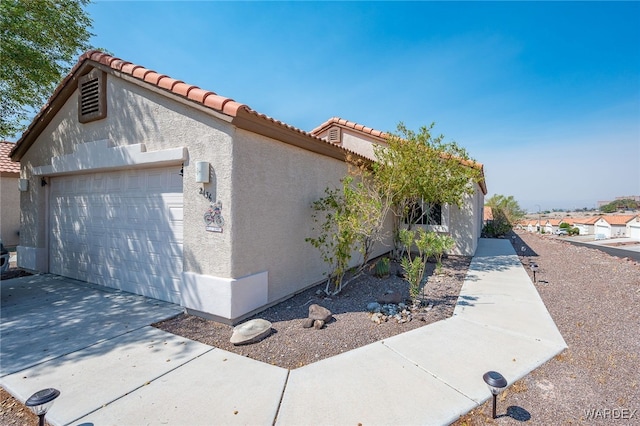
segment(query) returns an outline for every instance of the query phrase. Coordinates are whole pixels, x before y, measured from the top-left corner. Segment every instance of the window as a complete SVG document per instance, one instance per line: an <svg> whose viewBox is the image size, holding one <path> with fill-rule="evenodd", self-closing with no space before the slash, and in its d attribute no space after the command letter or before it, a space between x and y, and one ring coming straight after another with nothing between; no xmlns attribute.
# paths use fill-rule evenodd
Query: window
<svg viewBox="0 0 640 426"><path fill-rule="evenodd" d="M105 118L107 114L106 97L106 75L102 70L94 69L90 72L82 76L78 80L78 122L85 123Z"/></svg>
<svg viewBox="0 0 640 426"><path fill-rule="evenodd" d="M430 226L439 225L443 225L443 209L441 204L431 203L426 203L421 201L416 203L410 208L406 218L405 219L405 224L432 225Z"/></svg>

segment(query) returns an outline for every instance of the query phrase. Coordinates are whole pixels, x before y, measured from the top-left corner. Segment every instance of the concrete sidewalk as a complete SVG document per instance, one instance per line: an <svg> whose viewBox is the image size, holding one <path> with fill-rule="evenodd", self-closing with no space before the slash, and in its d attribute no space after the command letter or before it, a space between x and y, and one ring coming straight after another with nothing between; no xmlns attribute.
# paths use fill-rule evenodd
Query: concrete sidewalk
<svg viewBox="0 0 640 426"><path fill-rule="evenodd" d="M22 402L39 389L53 386L62 392L46 419L54 425L222 424L279 425L351 425L448 424L491 397L481 376L488 370L500 371L511 384L567 348L509 241L482 239L468 272L453 317L301 368L289 371L157 330L148 325L181 311L179 307L131 295L101 290L47 275L24 289L25 278L10 280L12 292L24 296L5 303L6 282L2 282L2 310L0 366L0 383ZM18 335L27 333L36 339L21 339ZM102 329L98 326L101 320L111 324ZM43 293L50 300L43 304ZM110 309L118 313L108 317ZM87 337L99 332L93 340Z"/></svg>

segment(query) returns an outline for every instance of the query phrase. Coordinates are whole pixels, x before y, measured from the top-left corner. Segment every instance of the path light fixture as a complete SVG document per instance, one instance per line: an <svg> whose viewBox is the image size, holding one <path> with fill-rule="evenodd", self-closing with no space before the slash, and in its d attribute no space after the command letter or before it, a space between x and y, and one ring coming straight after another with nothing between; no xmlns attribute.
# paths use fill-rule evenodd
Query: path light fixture
<svg viewBox="0 0 640 426"><path fill-rule="evenodd" d="M496 405L497 395L507 386L507 382L505 378L498 372L494 371L489 371L482 376L493 396L493 406L492 415L493 419L497 419L496 412Z"/></svg>
<svg viewBox="0 0 640 426"><path fill-rule="evenodd" d="M31 409L39 418L39 426L44 426L45 422L44 417L53 404L54 400L61 394L59 390L52 388L48 388L39 391L30 396L24 404Z"/></svg>
<svg viewBox="0 0 640 426"><path fill-rule="evenodd" d="M533 278L535 284L536 282L536 273L538 270L538 265L534 263L530 265L530 267L533 273Z"/></svg>

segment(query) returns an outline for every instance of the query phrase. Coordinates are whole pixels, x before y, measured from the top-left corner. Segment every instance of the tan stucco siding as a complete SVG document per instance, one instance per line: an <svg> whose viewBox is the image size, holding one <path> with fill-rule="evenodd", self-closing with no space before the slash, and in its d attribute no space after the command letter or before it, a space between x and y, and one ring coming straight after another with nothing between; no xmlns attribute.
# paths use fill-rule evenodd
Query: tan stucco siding
<svg viewBox="0 0 640 426"><path fill-rule="evenodd" d="M204 230L203 216L209 206L209 201L199 194L199 189L203 187L212 194L213 201L221 200L226 209L230 207L231 153L233 128L230 124L167 97L121 79L107 76L107 93L108 111L105 119L83 124L79 123L77 117L77 94L71 96L22 158L22 177L28 177L30 190L22 194L23 231L21 244L32 247L46 248L46 197L47 187L40 187L40 177L32 176L33 167L51 165L51 158L65 154L73 154L77 145L106 139L114 146L144 144L146 152L158 151L177 147L185 147L189 153L184 165L184 268L194 272L219 276L231 276L230 250L231 228L227 227L223 233L211 233ZM195 183L195 161L209 161L215 173L208 184ZM176 173L180 172L181 164L175 164Z"/></svg>
<svg viewBox="0 0 640 426"><path fill-rule="evenodd" d="M367 158L374 160L376 158L374 150L374 146L376 142L363 138L361 134L353 132L347 130L343 130L342 135L342 146L347 149L355 152Z"/></svg>
<svg viewBox="0 0 640 426"><path fill-rule="evenodd" d="M453 206L450 207L450 219L449 232L456 242L455 248L452 250L452 254L471 256L475 253L482 226L482 217L483 199L482 192L476 183L474 193L465 195L461 207Z"/></svg>
<svg viewBox="0 0 640 426"><path fill-rule="evenodd" d="M0 176L0 238L5 246L10 247L18 245L19 241L20 219L20 193L18 189L18 177Z"/></svg>
<svg viewBox="0 0 640 426"><path fill-rule="evenodd" d="M326 268L317 250L304 240L312 234L311 203L323 196L325 188L338 186L340 178L346 174L347 168L344 162L326 157L247 132L239 131L234 141L233 196L233 208L230 219L233 224L234 236L232 253L234 278L264 271L269 271L269 301L277 300L322 279Z"/></svg>

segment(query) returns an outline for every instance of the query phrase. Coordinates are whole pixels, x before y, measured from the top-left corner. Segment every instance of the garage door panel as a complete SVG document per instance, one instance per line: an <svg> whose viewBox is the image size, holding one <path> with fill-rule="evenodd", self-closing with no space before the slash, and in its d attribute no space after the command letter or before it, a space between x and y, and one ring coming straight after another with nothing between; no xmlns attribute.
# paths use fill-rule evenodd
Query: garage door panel
<svg viewBox="0 0 640 426"><path fill-rule="evenodd" d="M175 168L104 173L56 178L52 179L50 207L51 236L50 241L50 270L54 273L174 302L179 302L178 290L182 271L182 232L183 228L182 181L174 178Z"/></svg>

